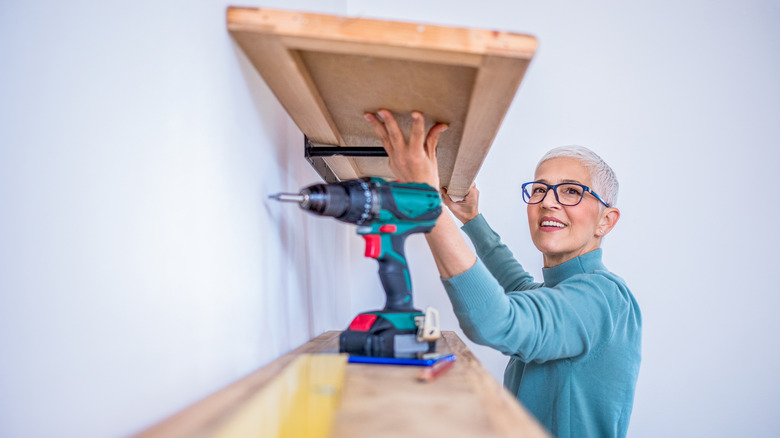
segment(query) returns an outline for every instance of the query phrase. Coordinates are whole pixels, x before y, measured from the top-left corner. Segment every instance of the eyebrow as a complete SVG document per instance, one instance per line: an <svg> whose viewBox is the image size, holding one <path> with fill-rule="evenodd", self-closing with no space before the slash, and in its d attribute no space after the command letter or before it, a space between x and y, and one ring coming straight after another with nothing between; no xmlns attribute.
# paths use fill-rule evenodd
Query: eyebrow
<svg viewBox="0 0 780 438"><path fill-rule="evenodd" d="M568 183L583 184L577 180L569 179L565 179L560 182L561 183ZM549 184L548 180L544 179L539 179L538 182L546 183Z"/></svg>

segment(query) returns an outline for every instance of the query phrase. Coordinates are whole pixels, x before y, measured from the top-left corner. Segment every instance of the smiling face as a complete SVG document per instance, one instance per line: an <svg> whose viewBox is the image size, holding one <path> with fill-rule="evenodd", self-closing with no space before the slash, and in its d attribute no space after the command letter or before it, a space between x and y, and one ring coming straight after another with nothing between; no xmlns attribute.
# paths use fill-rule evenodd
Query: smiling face
<svg viewBox="0 0 780 438"><path fill-rule="evenodd" d="M544 267L553 267L600 247L602 237L613 228L619 217L619 211L615 208L601 208L601 203L590 194L586 194L577 206L563 206L557 201L554 193L550 192L541 203L527 205L527 211L531 236L535 246L544 254ZM565 182L579 183L593 188L589 170L574 158L560 157L546 160L538 166L534 180L553 185Z"/></svg>

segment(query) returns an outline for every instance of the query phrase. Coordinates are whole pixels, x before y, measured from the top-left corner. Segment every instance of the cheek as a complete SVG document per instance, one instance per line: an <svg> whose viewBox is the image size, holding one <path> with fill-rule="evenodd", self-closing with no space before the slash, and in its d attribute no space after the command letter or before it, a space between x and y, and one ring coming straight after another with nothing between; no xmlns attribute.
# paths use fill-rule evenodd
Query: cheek
<svg viewBox="0 0 780 438"><path fill-rule="evenodd" d="M577 227L581 229L590 231L596 229L598 222L598 211L592 211L592 209L584 209L570 215L573 224L576 224Z"/></svg>

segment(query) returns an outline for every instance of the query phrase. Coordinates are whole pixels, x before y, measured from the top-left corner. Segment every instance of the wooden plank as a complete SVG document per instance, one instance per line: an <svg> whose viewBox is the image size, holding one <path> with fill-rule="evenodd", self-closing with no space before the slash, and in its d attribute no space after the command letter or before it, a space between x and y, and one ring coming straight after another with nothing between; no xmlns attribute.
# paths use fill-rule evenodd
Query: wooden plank
<svg viewBox="0 0 780 438"><path fill-rule="evenodd" d="M423 383L417 380L421 367L355 364L347 364L342 388L341 403L333 418L332 436L348 438L414 436L490 437L548 437L545 431L503 386L485 369L462 341L452 331L442 331L443 338L437 343L437 352L457 354L457 358L453 367L431 382ZM322 352L332 353L338 351L338 331L332 331L324 334L253 373L144 432L137 436L144 438L211 437L225 432L237 415L245 417L256 395L282 374L301 355ZM264 412L258 412L255 423L260 424Z"/></svg>
<svg viewBox="0 0 780 438"><path fill-rule="evenodd" d="M522 78L528 66L528 62L511 58L485 57L484 64L479 72L473 92L462 138L462 144L469 146L457 149L457 156L451 165L448 160L444 165L451 170L450 178L441 177L442 185L448 187L448 192L458 195L467 193L491 146L506 113L520 84ZM443 159L450 160L449 155Z"/></svg>
<svg viewBox="0 0 780 438"><path fill-rule="evenodd" d="M470 389L475 392L482 410L488 416L491 426L499 437L543 437L548 436L546 431L542 427L517 401L515 397L487 371L463 342L453 331L443 331L442 335L450 350L457 355L459 363L464 366L463 374L469 383Z"/></svg>
<svg viewBox="0 0 780 438"><path fill-rule="evenodd" d="M481 55L440 50L418 47L411 51L408 47L384 45L378 45L374 43L362 43L347 41L339 41L335 43L330 40L323 40L291 36L281 37L289 48L302 51L323 52L338 54L357 55L431 63L478 67L483 59Z"/></svg>
<svg viewBox="0 0 780 438"><path fill-rule="evenodd" d="M348 357L346 354L301 354L265 387L250 399L212 434L212 438L240 438L244 437L263 438L292 437L323 438L330 437L335 410L338 409Z"/></svg>
<svg viewBox="0 0 780 438"><path fill-rule="evenodd" d="M302 40L343 42L350 44L365 44L375 48L404 47L436 51L449 52L457 56L492 54L529 59L533 56L537 47L536 39L529 35L493 30L471 29L405 22L349 17L260 8L229 7L227 11L227 22L229 31L266 32Z"/></svg>
<svg viewBox="0 0 780 438"><path fill-rule="evenodd" d="M336 156L338 157L328 157L322 158L336 176L341 180L346 180L358 178L363 175L362 174L352 158Z"/></svg>
<svg viewBox="0 0 780 438"><path fill-rule="evenodd" d="M319 336L291 352L277 359L263 367L182 411L138 434L136 438L180 438L211 435L258 392L267 385L301 354L319 353L329 351L338 352L338 331L330 331Z"/></svg>
<svg viewBox="0 0 780 438"><path fill-rule="evenodd" d="M438 342L437 350L443 353L454 353L458 356L453 367L431 382L422 384L416 378L420 370L416 367L362 365L350 364L346 375L341 407L336 416L333 436L351 438L397 436L497 437L547 437L546 432L503 386L487 371L454 332L444 330L442 339Z"/></svg>
<svg viewBox="0 0 780 438"><path fill-rule="evenodd" d="M423 111L430 127L436 122L447 122L451 128L441 136L438 150L441 181L456 196L465 194L479 171L537 46L536 38L527 35L489 30L461 28L265 9L229 7L227 14L228 29L304 134L317 143L345 146L379 146L380 142L363 118L363 114L385 108L395 113L402 128L408 133L411 125L410 111ZM387 166L387 158L355 158L326 160L334 174L340 179L367 176L393 177Z"/></svg>
<svg viewBox="0 0 780 438"><path fill-rule="evenodd" d="M342 144L343 141L305 67L302 67L299 52L289 51L282 45L281 40L274 35L234 32L234 37L253 65L262 76L274 94L299 127L306 126L306 133L312 140L325 144Z"/></svg>

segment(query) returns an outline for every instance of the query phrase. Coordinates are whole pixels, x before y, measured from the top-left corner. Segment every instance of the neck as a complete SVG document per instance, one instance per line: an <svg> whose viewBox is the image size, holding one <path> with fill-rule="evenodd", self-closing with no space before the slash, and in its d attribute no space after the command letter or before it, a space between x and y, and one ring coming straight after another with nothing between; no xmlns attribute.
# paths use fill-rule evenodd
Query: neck
<svg viewBox="0 0 780 438"><path fill-rule="evenodd" d="M543 254L543 268L549 268L557 266L582 255L597 249L600 248L601 238L598 238L593 244L585 246L576 252L561 254Z"/></svg>

